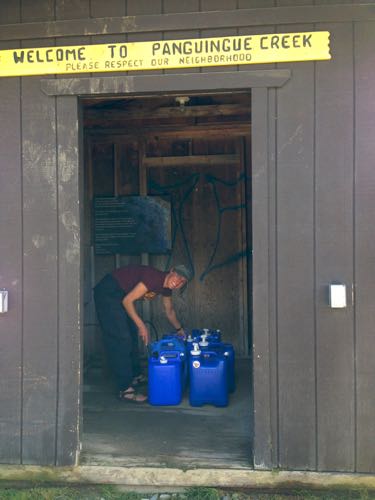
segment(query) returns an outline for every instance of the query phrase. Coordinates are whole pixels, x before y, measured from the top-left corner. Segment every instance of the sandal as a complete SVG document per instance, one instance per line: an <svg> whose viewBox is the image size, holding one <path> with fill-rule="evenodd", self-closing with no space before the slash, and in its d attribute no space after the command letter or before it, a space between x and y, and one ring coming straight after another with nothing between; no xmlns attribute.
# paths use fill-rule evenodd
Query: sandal
<svg viewBox="0 0 375 500"><path fill-rule="evenodd" d="M131 384L131 387L135 388L147 385L148 381L148 380L147 376L141 374L133 378L133 380Z"/></svg>
<svg viewBox="0 0 375 500"><path fill-rule="evenodd" d="M133 403L138 404L142 404L146 402L148 397L143 394L136 392L133 387L129 387L128 389L119 392L118 398L120 401Z"/></svg>

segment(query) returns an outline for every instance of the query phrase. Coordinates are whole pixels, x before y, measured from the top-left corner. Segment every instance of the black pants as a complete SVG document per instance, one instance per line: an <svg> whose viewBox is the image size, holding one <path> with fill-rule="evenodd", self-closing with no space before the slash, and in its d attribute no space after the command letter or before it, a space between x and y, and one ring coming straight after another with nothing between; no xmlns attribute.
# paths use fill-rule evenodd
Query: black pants
<svg viewBox="0 0 375 500"><path fill-rule="evenodd" d="M111 275L107 275L94 287L94 297L97 315L103 334L104 343L108 357L110 368L115 378L119 390L123 390L129 387L133 378L141 373L139 357L137 328L133 321L129 318L122 304L123 299L125 294L115 279Z"/></svg>

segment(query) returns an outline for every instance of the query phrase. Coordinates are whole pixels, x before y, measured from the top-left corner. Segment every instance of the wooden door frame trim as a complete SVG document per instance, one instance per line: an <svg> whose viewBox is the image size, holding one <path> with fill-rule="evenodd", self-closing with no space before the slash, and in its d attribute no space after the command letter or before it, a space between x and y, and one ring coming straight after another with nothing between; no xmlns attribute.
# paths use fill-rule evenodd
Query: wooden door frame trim
<svg viewBox="0 0 375 500"><path fill-rule="evenodd" d="M41 89L48 96L66 96L70 95L81 96L96 96L124 94L138 94L156 95L155 89L162 89L162 93L198 92L207 90L216 93L230 89L238 91L247 91L251 88L281 87L291 78L291 69L271 69L265 70L234 71L230 72L222 71L214 73L210 72L204 73L169 74L165 75L156 74L150 75L121 76L78 77L55 79L45 78L41 80Z"/></svg>
<svg viewBox="0 0 375 500"><path fill-rule="evenodd" d="M81 107L77 98L82 95L108 95L150 92L156 88L165 92L198 91L207 91L214 93L222 91L251 91L252 99L252 166L253 256L253 372L254 406L253 417L254 429L253 448L255 469L271 469L277 465L277 390L275 364L275 346L276 332L274 315L275 283L272 271L275 258L275 250L273 241L275 210L275 202L272 185L274 178L274 167L272 149L275 143L275 129L270 118L270 95L290 78L291 74L290 70L273 70L269 71L242 71L230 73L222 73L118 77L116 81L108 77L83 78L64 80L41 80L41 87L49 96L56 96L59 101L69 100L71 109L76 109L75 113L61 113L57 118L59 127L63 130L79 130ZM70 153L70 165L76 164L74 179L81 176L83 142ZM72 351L60 350L60 366L65 366L72 356L79 366L79 348L76 353ZM82 200L82 186L80 196L76 187L77 202L72 208L77 219L80 220L80 197ZM77 271L69 286L77 288L74 298L81 288L80 273ZM62 466L66 460L62 456L59 462ZM80 324L78 307L76 322ZM79 408L81 401L74 401L75 405ZM133 84L128 86L129 78ZM82 335L78 328L77 335ZM59 151L63 145L58 144ZM74 343L80 342L77 337ZM72 397L67 394L65 399Z"/></svg>

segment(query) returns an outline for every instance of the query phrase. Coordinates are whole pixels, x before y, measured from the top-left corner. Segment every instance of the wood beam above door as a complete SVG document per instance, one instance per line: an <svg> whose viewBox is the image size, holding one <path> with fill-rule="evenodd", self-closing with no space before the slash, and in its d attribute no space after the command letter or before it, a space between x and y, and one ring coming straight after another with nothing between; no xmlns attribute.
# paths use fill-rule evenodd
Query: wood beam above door
<svg viewBox="0 0 375 500"><path fill-rule="evenodd" d="M214 166L217 165L222 165L237 164L240 160L240 154L234 154L222 155L220 154L213 154L209 155L176 156L153 157L145 158L142 164L147 167L166 167L175 166L206 165Z"/></svg>

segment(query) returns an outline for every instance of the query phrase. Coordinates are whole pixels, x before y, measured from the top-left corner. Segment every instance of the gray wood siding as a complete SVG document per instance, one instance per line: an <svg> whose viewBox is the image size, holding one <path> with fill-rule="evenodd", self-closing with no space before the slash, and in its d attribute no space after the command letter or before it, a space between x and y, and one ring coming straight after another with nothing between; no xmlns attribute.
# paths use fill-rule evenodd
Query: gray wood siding
<svg viewBox="0 0 375 500"><path fill-rule="evenodd" d="M266 88L252 90L252 161L252 214L263 214L263 217L253 217L252 225L253 233L252 249L253 253L253 277L252 281L253 289L252 319L253 329L253 383L254 405L254 440L253 444L254 466L261 469L268 469L274 467L278 462L277 409L277 376L275 368L276 336L274 317L270 312L275 310L276 301L275 296L275 218L271 215L275 213L275 176L271 174L275 165L269 154L270 149L274 150L275 145L274 120L269 118L270 108L274 112L274 94L270 100L270 93Z"/></svg>
<svg viewBox="0 0 375 500"><path fill-rule="evenodd" d="M255 467L274 468L375 472L375 456L372 443L375 432L375 377L374 294L375 240L371 230L375 215L374 147L375 15L374 1L356 8L356 0L343 2L296 0L179 1L108 0L104 3L98 0L21 0L20 5L8 0L0 4L0 49L18 47L21 33L25 47L124 40L132 41L244 33L296 31L322 29L331 31L332 61L284 64L277 67L292 69L292 78L282 89L274 90L254 89L254 123L269 131L263 138L255 128L253 138L253 157L258 175L253 187L268 193L268 199L255 199L268 215L268 233L260 220L254 220L254 230L261 240L253 242L261 269L254 270L255 308L254 327L265 336L253 351L262 355L255 364ZM79 289L80 272L79 173L78 169L79 143L76 97L48 97L40 91L40 77L0 79L0 127L0 231L0 286L10 290L10 312L0 318L0 362L2 379L0 395L0 463L71 465L75 462L79 431L80 332L81 300ZM348 307L343 310L330 310L327 300L328 284L337 280L347 285ZM139 16L126 32L117 17ZM100 21L94 27L93 20L112 15L107 35ZM256 69L249 67L210 68L210 72ZM92 37L84 36L84 24L90 25ZM199 9L205 14L200 17L188 14ZM225 11L218 17L213 10ZM244 9L242 18L235 12ZM250 15L248 9L259 8Z"/></svg>
<svg viewBox="0 0 375 500"><path fill-rule="evenodd" d="M58 351L59 355L57 389L58 396L57 409L56 465L75 464L79 442L81 389L81 367L82 349L81 344L82 306L81 288L83 269L81 265L81 257L83 250L81 243L80 225L82 205L77 201L83 199L82 191L83 173L74 167L79 163L81 136L78 119L78 103L75 97L65 98L57 97L57 142L58 150L57 161L58 171L57 175L58 189L58 251L59 255L58 280L58 319Z"/></svg>
<svg viewBox="0 0 375 500"><path fill-rule="evenodd" d="M315 437L316 433L315 405L314 326L314 131L314 63L295 63L289 66L293 72L293 77L277 94L277 119L276 205L277 297L278 387L279 399L279 466L297 469L314 469L316 465ZM311 26L296 26L297 31L308 31ZM278 30L284 32L284 26Z"/></svg>
<svg viewBox="0 0 375 500"><path fill-rule="evenodd" d="M0 238L0 287L9 290L9 313L0 317L0 335L1 339L0 360L1 387L0 392L0 463L20 464L21 448L22 400L22 319L22 207L20 103L20 79L7 79L0 80L0 96L6 95L8 99L0 99L0 214L0 234L4 237ZM20 21L20 10L19 5L6 6L2 4L0 8L0 18L6 23L15 23ZM16 42L4 42L0 46L1 50L20 45Z"/></svg>
<svg viewBox="0 0 375 500"><path fill-rule="evenodd" d="M374 437L375 433L375 361L374 308L375 281L374 277L375 261L375 241L373 228L375 213L375 178L374 174L375 154L373 143L373 135L375 128L375 112L374 108L375 96L375 60L373 48L375 41L375 23L360 23L355 25L354 51L355 57L355 121L356 125L355 136L355 186L354 190L355 204L354 224L355 236L355 287L354 294L356 307L355 322L355 340L356 374L355 380L356 394L356 467L359 472L375 471Z"/></svg>
<svg viewBox="0 0 375 500"><path fill-rule="evenodd" d="M0 357L0 372L1 376L0 395L0 463L20 463L22 404L22 389L21 385L23 368L22 356L22 204L21 159L20 100L20 79L1 79L0 84L0 96L6 95L7 99L0 98L0 235L0 287L9 290L9 312L0 316L0 336L1 340ZM7 44L1 43L0 48L5 49Z"/></svg>
<svg viewBox="0 0 375 500"><path fill-rule="evenodd" d="M355 408L354 369L353 304L351 298L353 279L353 78L352 25L324 25L331 33L332 41L335 45L334 56L330 64L324 62L316 64L316 80L315 135L316 148L315 165L315 200L316 332L316 375L317 453L319 470L331 470L338 466L342 470L353 470L355 466L354 443L354 412ZM348 307L343 310L331 310L328 305L328 286L329 282L341 282L346 284L348 292Z"/></svg>
<svg viewBox="0 0 375 500"><path fill-rule="evenodd" d="M57 373L56 369L58 361L57 340L58 302L57 290L58 272L57 225L56 132L55 99L47 99L40 93L40 77L22 78L22 168L23 206L23 327L24 331L23 354L23 417L22 440L22 464L52 464L55 460L56 416L57 394Z"/></svg>

